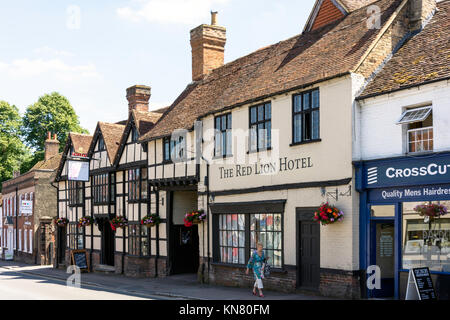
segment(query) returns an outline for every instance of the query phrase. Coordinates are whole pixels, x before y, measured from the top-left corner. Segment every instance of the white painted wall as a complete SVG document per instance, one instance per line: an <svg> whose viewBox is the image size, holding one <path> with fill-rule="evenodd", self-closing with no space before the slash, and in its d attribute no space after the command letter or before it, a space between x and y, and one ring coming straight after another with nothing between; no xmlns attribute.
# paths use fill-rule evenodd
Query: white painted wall
<svg viewBox="0 0 450 320"><path fill-rule="evenodd" d="M450 81L439 82L396 92L359 101L357 104L357 114L354 118L359 118L359 123L360 133L358 138L360 140L355 145L354 160L365 160L399 156L406 156L406 131L404 127L396 124L405 109L430 103L433 107L434 148L434 152L450 151Z"/></svg>

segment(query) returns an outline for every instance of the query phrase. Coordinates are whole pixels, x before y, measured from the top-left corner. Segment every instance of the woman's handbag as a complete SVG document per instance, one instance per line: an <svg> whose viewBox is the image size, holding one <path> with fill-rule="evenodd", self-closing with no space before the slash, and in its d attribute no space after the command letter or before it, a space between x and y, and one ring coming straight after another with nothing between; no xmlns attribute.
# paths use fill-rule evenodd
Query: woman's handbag
<svg viewBox="0 0 450 320"><path fill-rule="evenodd" d="M267 261L264 266L264 276L266 277L270 276L271 271L271 267L269 263Z"/></svg>

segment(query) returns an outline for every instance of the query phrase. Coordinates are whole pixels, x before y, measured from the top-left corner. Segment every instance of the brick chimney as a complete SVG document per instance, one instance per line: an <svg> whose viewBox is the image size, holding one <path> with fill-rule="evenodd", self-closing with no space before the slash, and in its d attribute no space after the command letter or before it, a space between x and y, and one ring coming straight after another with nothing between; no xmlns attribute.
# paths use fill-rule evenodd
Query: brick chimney
<svg viewBox="0 0 450 320"><path fill-rule="evenodd" d="M142 85L136 85L131 87L126 90L127 94L127 99L129 103L129 112L132 110L147 112L149 111L149 101L151 94L151 87Z"/></svg>
<svg viewBox="0 0 450 320"><path fill-rule="evenodd" d="M408 13L409 23L409 27L411 32L420 31L428 18L430 18L436 9L436 0L410 0L409 3Z"/></svg>
<svg viewBox="0 0 450 320"><path fill-rule="evenodd" d="M47 140L45 142L45 161L58 154L59 152L59 147L60 143L57 138L57 136L55 133L52 139L51 132L48 132Z"/></svg>
<svg viewBox="0 0 450 320"><path fill-rule="evenodd" d="M226 40L226 28L217 25L217 12L211 12L211 25L203 24L190 31L190 39L192 50L192 78L194 82L202 79L213 70L223 65L224 63L224 55Z"/></svg>

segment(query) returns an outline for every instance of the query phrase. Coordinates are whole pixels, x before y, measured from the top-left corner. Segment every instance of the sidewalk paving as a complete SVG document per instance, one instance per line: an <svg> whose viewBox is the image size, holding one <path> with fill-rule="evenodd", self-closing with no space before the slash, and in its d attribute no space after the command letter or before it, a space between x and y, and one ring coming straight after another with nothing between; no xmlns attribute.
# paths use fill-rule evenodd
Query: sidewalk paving
<svg viewBox="0 0 450 320"><path fill-rule="evenodd" d="M114 274L92 273L81 273L81 279L82 285L93 286L106 290L120 291L126 294L141 294L151 296L158 296L162 298L168 298L198 300L260 300L315 300L330 299L320 296L310 295L298 293L291 294L269 291L264 291L265 299L253 296L250 288L239 288L218 286L198 283L195 274L187 275L179 275L162 278L132 278ZM0 261L0 270L5 269L47 278L51 278L65 281L70 276L63 270L59 269L55 269L50 266L44 266L30 265L14 261Z"/></svg>

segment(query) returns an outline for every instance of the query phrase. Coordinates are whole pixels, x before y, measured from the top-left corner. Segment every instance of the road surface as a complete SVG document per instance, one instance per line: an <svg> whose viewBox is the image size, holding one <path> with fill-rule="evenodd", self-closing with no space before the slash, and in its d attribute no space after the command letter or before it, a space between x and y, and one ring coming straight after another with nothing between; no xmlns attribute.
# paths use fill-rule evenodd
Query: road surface
<svg viewBox="0 0 450 320"><path fill-rule="evenodd" d="M0 300L140 300L149 299L153 298L140 295L123 292L115 292L109 289L93 286L83 285L79 288L67 286L65 281L54 278L49 278L44 276L27 273L27 267L0 267Z"/></svg>

